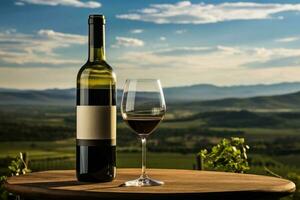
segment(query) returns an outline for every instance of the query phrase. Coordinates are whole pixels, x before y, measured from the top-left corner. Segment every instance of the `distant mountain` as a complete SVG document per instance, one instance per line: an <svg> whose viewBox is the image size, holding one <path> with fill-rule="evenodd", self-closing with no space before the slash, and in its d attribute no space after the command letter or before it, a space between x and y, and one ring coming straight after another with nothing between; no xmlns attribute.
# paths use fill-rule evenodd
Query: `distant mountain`
<svg viewBox="0 0 300 200"><path fill-rule="evenodd" d="M216 100L228 98L246 98L260 96L269 96L293 93L300 91L300 82L295 82L291 83L282 83L266 85L261 84L257 85L229 86L218 86L206 84L178 87L164 88L164 91L167 103L195 102L210 100ZM76 92L74 88L66 89L58 89L36 90L24 90L0 88L0 104L27 104L42 105L75 105L75 96ZM118 102L121 98L122 91L118 90ZM233 101L229 99L226 102Z"/></svg>
<svg viewBox="0 0 300 200"><path fill-rule="evenodd" d="M300 91L295 93L287 94L283 95L267 96L256 97L246 98L240 99L242 98L231 98L216 100L212 100L197 102L193 102L186 105L178 104L186 109L205 110L228 110L235 109L258 110L278 111L291 110L300 110Z"/></svg>
<svg viewBox="0 0 300 200"><path fill-rule="evenodd" d="M292 82L290 83L283 83L264 85L266 84L252 85L228 86L218 86L206 84L195 85L183 87L178 87L168 88L164 89L165 96L167 101L173 101L177 102L182 101L191 101L208 100L212 100L230 98L243 98L259 96L268 96L286 94L295 92L300 91L300 82Z"/></svg>
<svg viewBox="0 0 300 200"><path fill-rule="evenodd" d="M7 104L14 105L14 104L29 105L75 105L75 89L58 89L36 90L27 90L5 89L0 89L0 104Z"/></svg>

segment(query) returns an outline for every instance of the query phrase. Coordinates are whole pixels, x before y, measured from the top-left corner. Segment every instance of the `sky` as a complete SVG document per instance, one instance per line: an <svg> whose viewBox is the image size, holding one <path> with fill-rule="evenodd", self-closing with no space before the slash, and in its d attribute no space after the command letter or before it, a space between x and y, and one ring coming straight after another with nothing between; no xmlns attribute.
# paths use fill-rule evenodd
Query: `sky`
<svg viewBox="0 0 300 200"><path fill-rule="evenodd" d="M97 0L93 1L77 0L1 0L0 7L0 88L36 89L55 88L66 88L75 87L77 72L86 61L88 52L87 41L88 26L87 21L89 14L104 14L106 18L106 46L107 60L116 72L118 80L118 87L122 88L125 78L160 78L164 87L179 86L206 83L204 84L227 85L265 84L283 82L300 81L300 1L292 0L225 1L219 0L193 1L158 0L147 1L135 0Z"/></svg>

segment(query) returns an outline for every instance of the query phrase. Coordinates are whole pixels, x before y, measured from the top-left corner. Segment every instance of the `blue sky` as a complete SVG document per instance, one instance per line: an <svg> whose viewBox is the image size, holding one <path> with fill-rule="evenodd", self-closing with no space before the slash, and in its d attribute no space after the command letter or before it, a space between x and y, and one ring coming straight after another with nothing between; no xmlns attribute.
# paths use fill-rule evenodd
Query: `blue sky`
<svg viewBox="0 0 300 200"><path fill-rule="evenodd" d="M62 88L75 87L76 74L82 64L86 61L87 53L87 19L89 14L102 13L107 17L106 45L108 61L116 71L118 79L118 87L122 87L125 78L160 78L165 87L206 83L221 85L229 85L286 82L287 81L300 81L300 1L249 1L180 1L160 0L150 1L132 0L128 1L120 0L100 0L95 1L73 0L2 0L0 6L0 87L41 89L46 88Z"/></svg>

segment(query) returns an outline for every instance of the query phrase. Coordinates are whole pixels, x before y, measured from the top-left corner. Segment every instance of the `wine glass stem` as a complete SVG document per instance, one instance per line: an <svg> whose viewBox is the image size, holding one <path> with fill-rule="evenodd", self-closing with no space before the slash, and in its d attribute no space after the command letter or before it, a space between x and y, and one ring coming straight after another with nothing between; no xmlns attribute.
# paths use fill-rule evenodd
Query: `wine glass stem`
<svg viewBox="0 0 300 200"><path fill-rule="evenodd" d="M146 138L144 137L141 138L142 146L142 177L145 178L146 176Z"/></svg>

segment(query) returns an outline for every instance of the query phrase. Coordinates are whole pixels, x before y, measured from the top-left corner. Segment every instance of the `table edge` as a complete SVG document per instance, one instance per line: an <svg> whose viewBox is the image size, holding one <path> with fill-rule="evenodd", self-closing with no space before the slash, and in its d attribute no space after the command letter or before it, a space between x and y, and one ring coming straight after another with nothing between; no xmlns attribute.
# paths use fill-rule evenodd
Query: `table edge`
<svg viewBox="0 0 300 200"><path fill-rule="evenodd" d="M112 191L106 192L96 191L98 192L90 191L85 191L63 190L55 190L46 188L32 187L20 184L11 184L7 181L10 177L4 182L4 188L8 191L15 194L32 197L33 195L41 197L43 195L47 195L50 199L54 199L58 197L63 197L68 199L72 197L74 199L75 195L82 198L83 196L88 197L103 199L114 199L118 198L129 199L135 199L159 197L164 198L172 196L181 197L184 195L185 197L190 196L198 197L207 198L211 196L220 196L220 197L228 195L245 195L249 196L254 195L269 196L283 197L292 194L296 189L295 185L291 180L283 179L288 182L284 185L284 189L276 188L272 190L250 190L232 191L206 192L201 193L197 192L159 192L155 193L147 192L132 192ZM68 171L70 172L75 170L49 170L43 172L61 172ZM120 168L122 169L126 169L133 170L137 168ZM260 176L255 174L247 174L249 175ZM40 173L44 171L34 172L35 173ZM170 170L169 168L164 170ZM276 178L275 176L270 178ZM173 170L178 170L176 169L170 169ZM185 170L188 171L193 171L191 170ZM158 168L154 170L159 170Z"/></svg>
<svg viewBox="0 0 300 200"><path fill-rule="evenodd" d="M279 198L292 194L296 189L294 182L289 183L294 187L290 190L286 191L273 191L253 190L237 191L207 192L203 193L191 192L186 193L182 192L174 193L138 193L130 192L126 193L118 192L104 192L82 191L60 190L51 190L43 188L31 188L27 186L17 185L12 185L7 182L4 182L4 188L8 191L14 194L20 195L26 197L31 197L34 199L39 199L42 197L46 199L57 199L58 197L62 198L71 199L80 199L84 197L92 199L109 199L129 199L133 200L138 199L147 199L158 198L167 199L169 198L180 199L184 197L187 198L203 198L208 199L220 197L219 198L229 197L232 198L238 194L241 195L245 195L250 198L257 198L261 199L274 197ZM44 196L46 194L47 198Z"/></svg>

